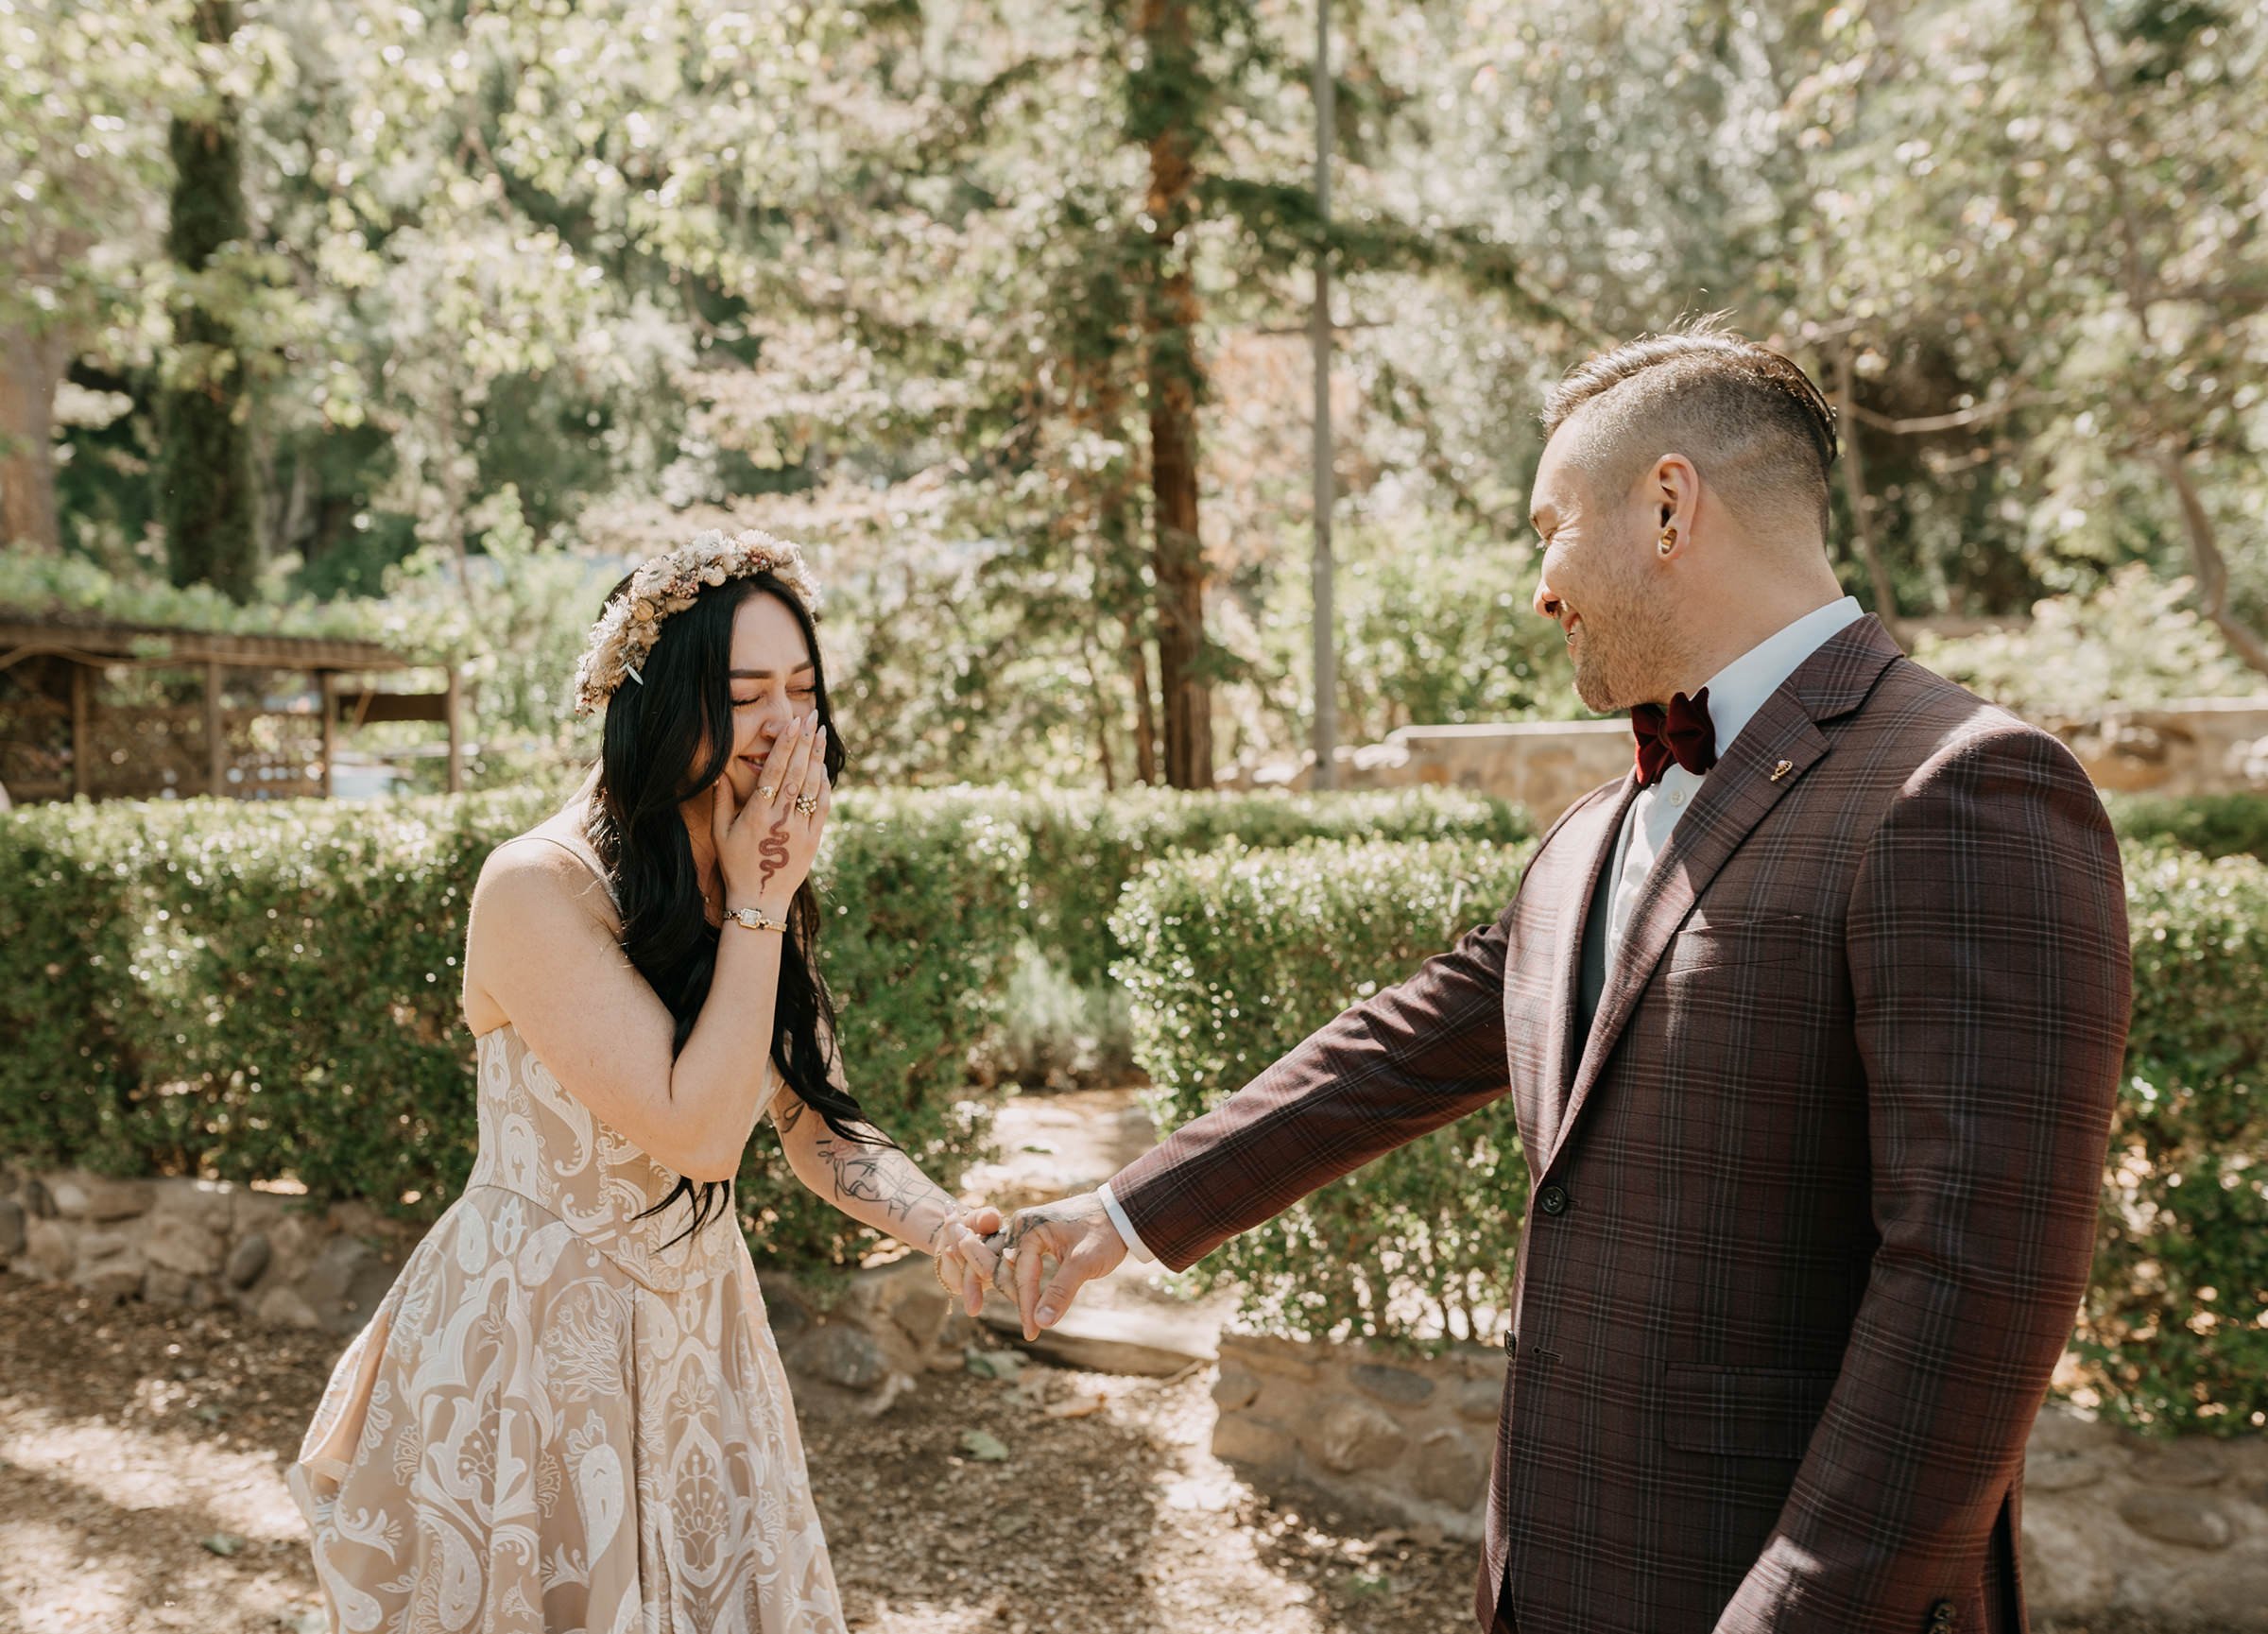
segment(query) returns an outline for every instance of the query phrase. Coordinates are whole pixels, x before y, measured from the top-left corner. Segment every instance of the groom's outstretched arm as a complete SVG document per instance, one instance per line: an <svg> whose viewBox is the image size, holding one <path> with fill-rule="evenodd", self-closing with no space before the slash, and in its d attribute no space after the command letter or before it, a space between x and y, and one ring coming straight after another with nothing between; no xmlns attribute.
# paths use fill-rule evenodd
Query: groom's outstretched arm
<svg viewBox="0 0 2268 1634"><path fill-rule="evenodd" d="M1977 1581L2003 1500L2021 1474L2025 1441L2087 1285L2105 1152L2129 1016L2130 954L2119 851L2095 792L2070 754L2044 732L2002 731L1945 752L1917 772L1876 835L1859 874L1846 929L1858 1046L1866 1071L1874 1218L1880 1240L1836 1385L1771 1538L1717 1625L1721 1634L1924 1630L1938 1601L1950 1601L1969 1628L1964 1596Z"/></svg>
<svg viewBox="0 0 2268 1634"><path fill-rule="evenodd" d="M1512 914L1509 908L1494 924L1473 930L1406 981L1347 1009L1215 1109L1191 1122L1108 1181L1109 1193L1149 1252L1176 1270L1185 1268L1230 1237L1272 1217L1323 1185L1505 1094L1509 1082L1503 1022L1504 980Z"/></svg>
<svg viewBox="0 0 2268 1634"><path fill-rule="evenodd" d="M1228 1238L1273 1216L1318 1187L1506 1093L1510 1085L1502 1009L1512 907L1492 925L1475 929L1404 982L1346 1010L1211 1112L1193 1121L1107 1182L1110 1202L1095 1192L1017 1213L1006 1230L996 1283L1018 1298L1027 1339L1060 1317L1082 1284L1115 1268L1130 1245L1115 1215L1124 1214L1148 1254L1182 1270Z"/></svg>

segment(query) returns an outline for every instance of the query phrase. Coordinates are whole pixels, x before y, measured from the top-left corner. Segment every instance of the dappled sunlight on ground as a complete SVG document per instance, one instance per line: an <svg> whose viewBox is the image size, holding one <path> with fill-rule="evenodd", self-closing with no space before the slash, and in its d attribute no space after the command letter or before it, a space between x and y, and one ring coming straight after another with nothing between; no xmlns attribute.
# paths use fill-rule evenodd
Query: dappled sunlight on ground
<svg viewBox="0 0 2268 1634"><path fill-rule="evenodd" d="M1211 1454L1210 1369L1160 1382L1027 1365L1014 1380L939 1375L877 1420L806 1424L811 1470L852 1627L862 1634L1445 1634L1467 1628L1471 1551L1262 1501ZM232 1315L117 1305L0 1273L0 1634L318 1634L323 1625L300 1520L282 1477L342 1340L253 1329ZM964 1442L972 1431L993 1437L1005 1459L979 1458Z"/></svg>

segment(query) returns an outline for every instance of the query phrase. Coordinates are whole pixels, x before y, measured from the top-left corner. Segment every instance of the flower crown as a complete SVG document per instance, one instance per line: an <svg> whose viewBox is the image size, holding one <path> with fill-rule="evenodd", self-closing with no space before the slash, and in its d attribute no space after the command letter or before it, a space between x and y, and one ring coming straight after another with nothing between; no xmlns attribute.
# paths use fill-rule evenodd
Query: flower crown
<svg viewBox="0 0 2268 1634"><path fill-rule="evenodd" d="M644 685L641 669L652 650L664 619L692 606L703 590L765 572L785 583L816 620L821 594L798 544L751 527L729 536L716 529L704 530L684 545L648 559L634 571L623 594L610 602L593 625L576 674L576 713L586 715L600 709L626 677Z"/></svg>

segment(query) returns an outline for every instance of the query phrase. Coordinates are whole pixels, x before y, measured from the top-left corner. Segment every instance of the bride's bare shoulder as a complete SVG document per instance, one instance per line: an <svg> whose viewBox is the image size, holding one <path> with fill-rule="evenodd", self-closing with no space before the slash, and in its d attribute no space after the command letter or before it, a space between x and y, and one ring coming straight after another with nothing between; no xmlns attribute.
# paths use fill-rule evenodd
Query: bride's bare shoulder
<svg viewBox="0 0 2268 1634"><path fill-rule="evenodd" d="M467 1022L476 1036L508 1018L490 989L507 985L514 972L576 956L571 950L594 948L620 937L620 922L599 873L599 863L574 820L562 813L496 845L483 863L470 903L462 997Z"/></svg>
<svg viewBox="0 0 2268 1634"><path fill-rule="evenodd" d="M495 846L485 859L473 890L473 920L522 922L547 919L570 903L610 926L614 920L599 860L572 811L562 811Z"/></svg>

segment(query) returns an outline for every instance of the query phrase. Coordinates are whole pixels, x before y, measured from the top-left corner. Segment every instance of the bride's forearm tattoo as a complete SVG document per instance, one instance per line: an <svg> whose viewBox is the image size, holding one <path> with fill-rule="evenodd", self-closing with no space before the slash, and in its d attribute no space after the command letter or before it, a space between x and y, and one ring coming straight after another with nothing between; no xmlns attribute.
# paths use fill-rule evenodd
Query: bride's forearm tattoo
<svg viewBox="0 0 2268 1634"><path fill-rule="evenodd" d="M820 1178L806 1166L814 1163L826 1171L831 1200L858 1219L934 1255L944 1251L944 1236L964 1212L955 1198L934 1181L900 1148L843 1138L821 1127L787 1149L791 1163L815 1192L821 1191ZM792 1093L780 1109L777 1123L783 1141L792 1134L811 1109ZM990 1253L980 1250L973 1257L984 1272L991 1272Z"/></svg>
<svg viewBox="0 0 2268 1634"><path fill-rule="evenodd" d="M951 1198L917 1168L910 1158L897 1148L866 1144L828 1135L814 1142L814 1154L832 1171L835 1197L875 1205L891 1222L906 1222L923 1203L936 1203L947 1213L954 1208Z"/></svg>

